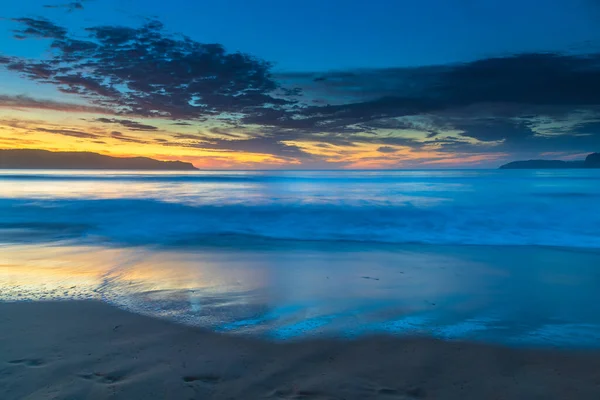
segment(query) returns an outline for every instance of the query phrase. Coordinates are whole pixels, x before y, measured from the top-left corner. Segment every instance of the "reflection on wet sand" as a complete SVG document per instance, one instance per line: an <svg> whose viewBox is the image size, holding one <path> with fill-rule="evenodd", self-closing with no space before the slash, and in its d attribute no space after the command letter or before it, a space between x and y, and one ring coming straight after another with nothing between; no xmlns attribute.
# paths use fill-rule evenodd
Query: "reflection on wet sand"
<svg viewBox="0 0 600 400"><path fill-rule="evenodd" d="M595 289L599 278L593 267L600 264L600 256L594 252L577 252L558 249L405 246L399 250L397 246L291 246L283 244L280 249L187 248L165 249L146 247L116 247L56 245L3 245L0 266L0 300L93 298L99 299L132 311L223 331L259 334L281 339L319 334L352 335L368 333L424 333L450 338L462 338L519 343L563 344L576 338L579 345L599 345L600 296Z"/></svg>

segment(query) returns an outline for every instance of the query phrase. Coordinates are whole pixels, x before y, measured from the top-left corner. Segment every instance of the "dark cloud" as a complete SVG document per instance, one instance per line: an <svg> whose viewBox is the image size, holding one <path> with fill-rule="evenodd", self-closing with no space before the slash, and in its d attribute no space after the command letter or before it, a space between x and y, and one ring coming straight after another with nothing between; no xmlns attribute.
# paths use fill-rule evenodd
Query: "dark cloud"
<svg viewBox="0 0 600 400"><path fill-rule="evenodd" d="M119 96L119 91L113 87L106 85L101 77L84 76L83 74L78 72L69 74L64 74L60 71L56 75L53 71L52 79L47 80L58 85L61 92L71 94L76 94L107 107L111 106L110 102L106 101L96 101L97 96L98 97L105 99L115 98ZM33 74L29 76L35 77Z"/></svg>
<svg viewBox="0 0 600 400"><path fill-rule="evenodd" d="M73 137L89 139L98 139L102 136L86 132L68 129L52 129L39 127L34 129L35 131L55 134Z"/></svg>
<svg viewBox="0 0 600 400"><path fill-rule="evenodd" d="M481 152L481 149L477 147L465 139L452 136L447 136L443 138L437 138L433 140L428 140L421 143L424 146L436 146L439 150L449 152L453 152L459 150L463 152Z"/></svg>
<svg viewBox="0 0 600 400"><path fill-rule="evenodd" d="M109 124L118 124L131 130L138 131L155 131L159 129L154 126L149 125L140 123L135 121L123 119L107 118L98 118L93 121Z"/></svg>
<svg viewBox="0 0 600 400"><path fill-rule="evenodd" d="M30 79L56 85L63 92L81 96L98 105L113 108L119 113L184 120L201 119L207 116L220 116L225 113L250 113L257 109L288 105L292 102L270 95L279 87L270 74L271 64L245 53L228 53L221 45L200 43L188 38L174 38L164 33L159 22L151 21L139 28L112 26L101 26L86 29L88 36L85 40L73 39L65 29L43 19L20 18L14 20L26 26L15 33L19 38L38 37L55 39L50 45L53 50L53 57L45 62L14 58L7 64L7 68L20 72Z"/></svg>
<svg viewBox="0 0 600 400"><path fill-rule="evenodd" d="M224 128L217 127L209 128L209 132L222 136L224 136L232 138L238 138L242 136L238 133L235 133L228 130Z"/></svg>
<svg viewBox="0 0 600 400"><path fill-rule="evenodd" d="M69 112L93 113L110 114L111 110L102 107L60 102L42 99L37 99L22 95L13 96L7 95L0 95L0 108L13 108L15 109L28 108Z"/></svg>
<svg viewBox="0 0 600 400"><path fill-rule="evenodd" d="M527 121L517 121L501 119L486 119L482 120L476 118L472 120L467 120L456 124L455 127L463 131L460 136L473 138L483 142L500 141L506 141L519 143L536 135L531 126L531 122Z"/></svg>
<svg viewBox="0 0 600 400"><path fill-rule="evenodd" d="M217 127L209 129L210 133L220 137L224 136L233 140L237 140L266 137L283 142L290 141L319 142L329 144L336 146L344 146L355 147L354 141L364 141L365 135L360 133L360 129L337 132L324 132L275 127L271 126L237 126L232 128L221 127ZM375 135L368 138L374 139Z"/></svg>
<svg viewBox="0 0 600 400"><path fill-rule="evenodd" d="M520 144L517 149L525 149L531 152L572 151L593 152L600 152L600 119L580 123L572 127L558 127L556 131L552 134L536 137L537 140Z"/></svg>
<svg viewBox="0 0 600 400"><path fill-rule="evenodd" d="M576 135L592 135L600 137L600 118L597 120L579 124L573 128L570 132Z"/></svg>
<svg viewBox="0 0 600 400"><path fill-rule="evenodd" d="M133 143L143 144L147 144L148 142L141 139L131 137L124 134L118 131L112 131L111 133L110 131L110 136L114 139L124 142Z"/></svg>
<svg viewBox="0 0 600 400"><path fill-rule="evenodd" d="M393 147L387 146L382 146L377 149L378 152L385 153L394 153L398 151L398 149Z"/></svg>
<svg viewBox="0 0 600 400"><path fill-rule="evenodd" d="M597 149L600 132L589 126L575 131L559 127L566 123L559 121L575 111L584 111L600 117L600 54L575 55L559 54L521 54L505 57L492 58L449 66L323 74L309 85L302 85L303 76L288 76L287 80L300 82L307 95L324 98L325 106L312 105L292 110L275 110L247 116L244 122L303 131L305 136L313 137L315 132L339 132L350 141L406 146L419 149L425 146L434 146L442 151L465 152L533 151L537 148L554 151L566 148L570 150L593 151ZM541 116L555 121L559 131L551 137L537 132ZM421 131L425 139L415 140L403 135L402 130ZM447 131L456 131L460 137L448 138ZM400 134L386 135L385 131L396 131ZM358 97L360 101L347 102ZM367 137L363 133L375 133Z"/></svg>
<svg viewBox="0 0 600 400"><path fill-rule="evenodd" d="M438 93L454 104L462 104L466 105L484 102L511 103L545 105L562 105L566 106L600 104L600 54L595 54L582 56L554 54L522 54L516 56L500 58L491 58L460 65L445 73Z"/></svg>
<svg viewBox="0 0 600 400"><path fill-rule="evenodd" d="M545 152L592 152L600 150L600 122L589 122L578 124L574 127L564 123L558 123L554 129L540 129L538 118L534 117L522 120L488 119L478 119L474 117L456 123L462 130L459 136L447 136L420 143L425 146L435 145L439 151L451 153L459 152L468 153L479 153L502 152L509 154L523 154L519 157L538 157L535 155ZM469 139L475 139L479 142L474 142Z"/></svg>
<svg viewBox="0 0 600 400"><path fill-rule="evenodd" d="M174 136L176 139L188 140L204 140L206 137L204 135L198 134L187 134L178 133L174 134Z"/></svg>
<svg viewBox="0 0 600 400"><path fill-rule="evenodd" d="M220 139L209 139L196 145L204 149L224 150L263 154L269 154L285 158L304 158L309 159L314 157L297 146L286 144L274 137L266 136L247 139L236 140Z"/></svg>
<svg viewBox="0 0 600 400"><path fill-rule="evenodd" d="M19 23L24 27L14 31L15 37L18 39L25 39L31 37L55 39L64 39L67 34L67 30L45 19L37 18L39 19L29 18L16 18L12 20Z"/></svg>
<svg viewBox="0 0 600 400"><path fill-rule="evenodd" d="M80 0L82 1L76 1L68 3L58 4L50 4L44 5L44 8L60 9L64 9L69 12L72 12L78 10L83 10L84 8L83 4L85 0Z"/></svg>
<svg viewBox="0 0 600 400"><path fill-rule="evenodd" d="M245 116L241 123L263 125L316 133L323 132L354 133L361 132L369 128L368 124L373 121L397 116L416 115L420 113L434 110L433 106L425 104L428 100L422 101L418 99L398 99L383 98L367 102L341 105L311 106L288 111L284 110L264 110Z"/></svg>
<svg viewBox="0 0 600 400"><path fill-rule="evenodd" d="M292 140L297 136L275 135L277 134L263 132L262 136L246 138L230 138L216 137L212 135L200 133L194 134L185 134L179 133L174 135L175 142L162 141L165 145L170 146L192 147L210 150L216 150L231 151L264 154L270 154L278 157L294 159L310 159L314 157L295 145L285 143L285 141Z"/></svg>
<svg viewBox="0 0 600 400"><path fill-rule="evenodd" d="M269 111L246 118L247 123L269 124L299 129L341 130L351 128L357 124L366 129L403 129L406 122L397 122L395 118L441 113L449 109L464 108L482 104L493 108L497 104L513 104L513 109L522 110L532 107L565 108L582 107L600 104L600 54L578 55L550 54L521 54L507 57L490 58L467 63L448 66L360 71L319 75L320 79L308 86L302 84L310 74L291 74L284 77L287 81L296 82L309 94L330 100L330 104L323 106L309 106L287 112ZM347 102L358 97L362 101ZM438 131L429 131L433 137Z"/></svg>
<svg viewBox="0 0 600 400"><path fill-rule="evenodd" d="M25 62L19 61L11 62L9 61L6 68L10 71L14 71L19 72L26 76L33 77L42 81L51 77L53 73L52 66L45 62Z"/></svg>

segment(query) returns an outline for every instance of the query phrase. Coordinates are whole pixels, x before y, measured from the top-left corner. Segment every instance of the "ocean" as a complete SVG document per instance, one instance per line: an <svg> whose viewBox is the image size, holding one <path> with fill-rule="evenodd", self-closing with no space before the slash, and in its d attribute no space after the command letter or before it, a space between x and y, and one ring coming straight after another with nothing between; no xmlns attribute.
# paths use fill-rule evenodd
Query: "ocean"
<svg viewBox="0 0 600 400"><path fill-rule="evenodd" d="M520 345L600 347L600 170L574 170L267 171L225 171L172 172L3 170L0 174L0 300L99 299L131 311L234 334L260 335L281 341L322 335L348 337L380 333L429 335L450 339L464 339Z"/></svg>

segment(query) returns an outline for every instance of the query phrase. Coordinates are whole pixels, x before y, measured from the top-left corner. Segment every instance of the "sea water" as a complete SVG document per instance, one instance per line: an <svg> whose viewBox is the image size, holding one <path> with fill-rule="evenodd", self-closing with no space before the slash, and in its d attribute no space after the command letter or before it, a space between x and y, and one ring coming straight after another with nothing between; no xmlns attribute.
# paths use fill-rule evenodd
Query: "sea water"
<svg viewBox="0 0 600 400"><path fill-rule="evenodd" d="M279 340L324 335L351 337L371 333L423 334L446 338L492 341L517 345L600 346L600 170L541 170L319 171L248 171L150 172L1 170L0 176L0 300L96 298L135 312L226 332L262 335Z"/></svg>

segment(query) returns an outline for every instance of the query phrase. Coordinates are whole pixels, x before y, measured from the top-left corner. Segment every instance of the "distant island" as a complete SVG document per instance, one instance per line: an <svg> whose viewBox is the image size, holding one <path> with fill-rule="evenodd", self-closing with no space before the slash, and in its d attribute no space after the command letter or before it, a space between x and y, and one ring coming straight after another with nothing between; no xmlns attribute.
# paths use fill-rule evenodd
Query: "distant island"
<svg viewBox="0 0 600 400"><path fill-rule="evenodd" d="M177 161L161 161L144 157L123 158L107 156L90 152L54 152L43 150L17 149L10 149L4 150L0 149L0 169L96 169L119 170L163 170L167 171L190 170L197 170L191 163Z"/></svg>
<svg viewBox="0 0 600 400"><path fill-rule="evenodd" d="M563 169L586 168L600 168L600 153L592 153L586 157L586 159L582 161L573 161L551 160L538 160L516 161L505 164L499 167L501 169Z"/></svg>

